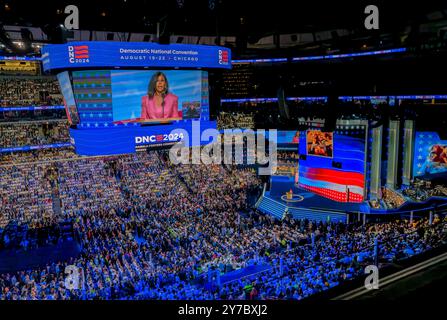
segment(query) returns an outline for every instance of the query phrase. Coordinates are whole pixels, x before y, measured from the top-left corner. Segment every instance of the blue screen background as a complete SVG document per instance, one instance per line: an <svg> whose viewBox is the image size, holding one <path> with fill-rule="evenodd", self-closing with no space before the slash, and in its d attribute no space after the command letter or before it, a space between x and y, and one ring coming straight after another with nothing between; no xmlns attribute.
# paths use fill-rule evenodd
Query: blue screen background
<svg viewBox="0 0 447 320"><path fill-rule="evenodd" d="M141 101L143 96L147 95L147 91L150 80L153 74L158 71L148 70L115 70L111 72L113 115L113 121L137 118L141 116ZM183 102L189 102L198 101L200 104L202 100L202 71L196 70L167 70L162 72L166 75L169 86L169 92L176 95L179 99L178 104L179 110L182 110Z"/></svg>

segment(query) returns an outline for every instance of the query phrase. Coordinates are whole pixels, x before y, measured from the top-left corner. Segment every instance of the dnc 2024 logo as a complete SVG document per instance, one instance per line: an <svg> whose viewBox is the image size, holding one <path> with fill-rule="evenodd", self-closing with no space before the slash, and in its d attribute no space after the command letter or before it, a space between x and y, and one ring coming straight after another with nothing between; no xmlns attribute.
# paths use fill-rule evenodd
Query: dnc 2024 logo
<svg viewBox="0 0 447 320"><path fill-rule="evenodd" d="M229 55L228 51L224 50L219 50L218 55L219 53L219 64L224 65L228 65L229 63Z"/></svg>
<svg viewBox="0 0 447 320"><path fill-rule="evenodd" d="M90 56L89 55L89 49L88 45L80 45L76 46L68 46L68 50L69 62L72 63L89 63Z"/></svg>

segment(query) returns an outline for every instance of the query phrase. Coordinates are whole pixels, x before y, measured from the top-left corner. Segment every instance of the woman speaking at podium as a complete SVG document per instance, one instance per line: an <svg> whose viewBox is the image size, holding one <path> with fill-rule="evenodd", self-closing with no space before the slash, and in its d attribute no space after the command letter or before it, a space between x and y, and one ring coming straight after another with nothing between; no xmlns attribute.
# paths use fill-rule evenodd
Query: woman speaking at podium
<svg viewBox="0 0 447 320"><path fill-rule="evenodd" d="M141 120L146 120L174 118L180 119L181 118L178 111L178 98L175 94L169 93L169 87L167 79L164 73L160 72L156 72L152 77L149 83L147 95L142 97L142 101Z"/></svg>

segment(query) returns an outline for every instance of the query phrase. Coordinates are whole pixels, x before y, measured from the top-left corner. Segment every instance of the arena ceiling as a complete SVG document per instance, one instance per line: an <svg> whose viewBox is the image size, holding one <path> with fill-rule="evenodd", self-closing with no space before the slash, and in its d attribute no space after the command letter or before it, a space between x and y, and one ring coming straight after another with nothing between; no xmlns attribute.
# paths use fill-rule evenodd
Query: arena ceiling
<svg viewBox="0 0 447 320"><path fill-rule="evenodd" d="M445 2L415 1L334 1L298 0L292 1L278 0L266 2L249 0L162 0L158 1L146 0L60 0L34 1L4 0L0 6L0 22L4 24L12 24L44 27L49 24L62 24L65 18L64 9L66 5L73 4L78 6L80 13L80 30L99 30L131 32L143 32L156 33L157 21L167 22L165 30L172 34L234 36L242 33L248 36L248 40L274 33L312 32L340 28L355 30L362 30L365 17L364 8L369 4L376 4L380 10L380 32L397 31L410 25L431 19L430 14L437 11L445 18L447 17L447 6Z"/></svg>

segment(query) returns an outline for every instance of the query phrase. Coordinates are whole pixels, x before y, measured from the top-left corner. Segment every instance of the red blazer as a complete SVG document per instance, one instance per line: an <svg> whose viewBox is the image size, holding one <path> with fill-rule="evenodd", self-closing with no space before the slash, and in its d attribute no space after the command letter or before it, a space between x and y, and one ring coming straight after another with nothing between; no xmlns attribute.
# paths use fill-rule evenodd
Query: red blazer
<svg viewBox="0 0 447 320"><path fill-rule="evenodd" d="M181 117L178 111L178 98L175 94L168 93L164 99L164 111L162 106L155 106L155 99L150 99L147 95L142 97L142 102L141 119L153 119L176 118L181 118Z"/></svg>

